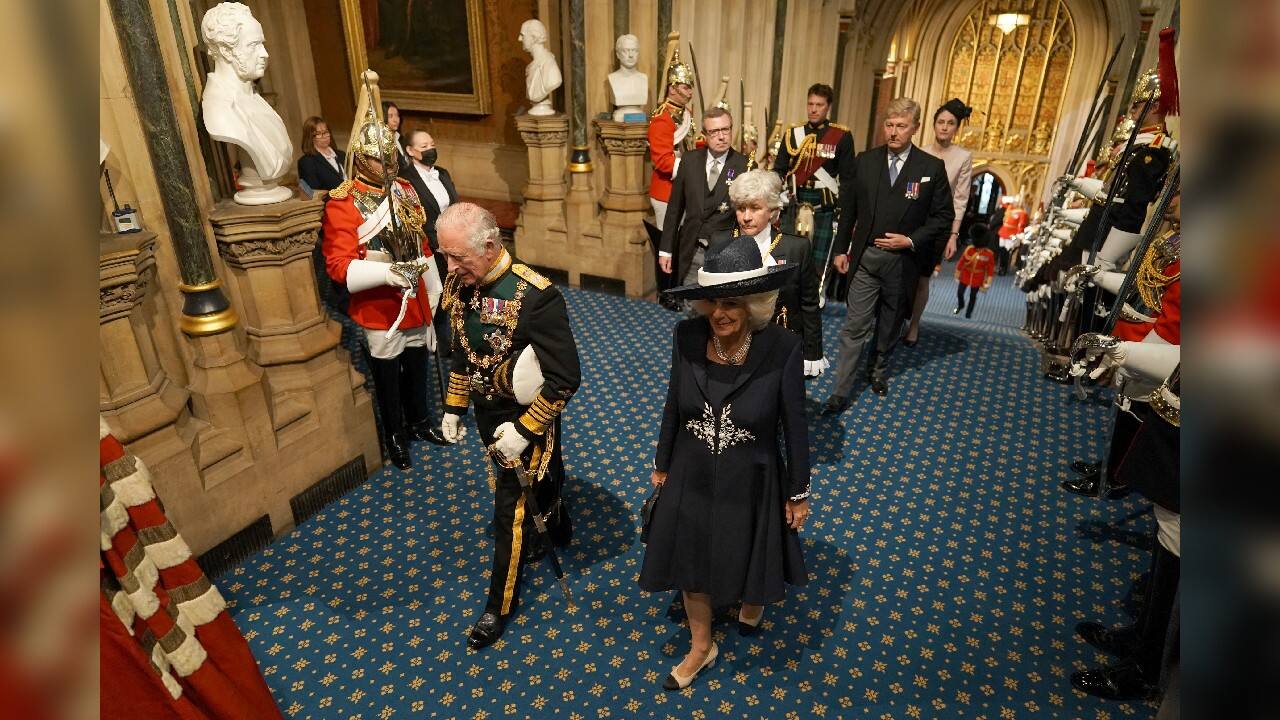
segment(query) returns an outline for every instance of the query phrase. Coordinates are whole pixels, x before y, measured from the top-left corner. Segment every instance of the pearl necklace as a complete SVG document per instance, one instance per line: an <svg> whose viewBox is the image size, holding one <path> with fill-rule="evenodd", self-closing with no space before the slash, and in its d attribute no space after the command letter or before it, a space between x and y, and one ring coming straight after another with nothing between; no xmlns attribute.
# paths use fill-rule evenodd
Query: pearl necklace
<svg viewBox="0 0 1280 720"><path fill-rule="evenodd" d="M718 358L725 363L735 365L740 365L744 360L750 348L752 340L752 335L748 333L736 352L731 356L726 354L724 350L719 337L712 334L713 348Z"/></svg>

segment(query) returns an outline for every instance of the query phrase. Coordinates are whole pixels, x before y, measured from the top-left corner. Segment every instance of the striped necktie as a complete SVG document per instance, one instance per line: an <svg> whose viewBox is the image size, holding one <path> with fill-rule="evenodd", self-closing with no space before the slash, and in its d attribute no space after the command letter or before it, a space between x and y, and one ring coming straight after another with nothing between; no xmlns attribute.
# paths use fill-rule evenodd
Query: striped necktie
<svg viewBox="0 0 1280 720"><path fill-rule="evenodd" d="M890 184L892 185L896 183L899 171L898 165L901 160L900 156L895 154L891 156L890 161L889 174Z"/></svg>

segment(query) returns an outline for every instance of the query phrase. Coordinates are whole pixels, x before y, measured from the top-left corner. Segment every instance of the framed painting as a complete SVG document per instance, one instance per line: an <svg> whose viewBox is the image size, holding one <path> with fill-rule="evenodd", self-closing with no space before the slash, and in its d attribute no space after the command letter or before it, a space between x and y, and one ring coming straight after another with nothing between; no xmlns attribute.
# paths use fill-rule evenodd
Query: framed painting
<svg viewBox="0 0 1280 720"><path fill-rule="evenodd" d="M407 110L481 115L490 113L489 81L483 35L483 0L340 0L352 84L358 94L360 73L367 67L378 73L381 98Z"/></svg>

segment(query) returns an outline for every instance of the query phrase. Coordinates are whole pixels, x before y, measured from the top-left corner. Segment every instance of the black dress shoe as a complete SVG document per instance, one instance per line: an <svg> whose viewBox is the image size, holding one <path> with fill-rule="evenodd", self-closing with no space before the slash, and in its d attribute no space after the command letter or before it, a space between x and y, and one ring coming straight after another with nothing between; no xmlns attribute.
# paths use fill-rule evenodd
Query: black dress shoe
<svg viewBox="0 0 1280 720"><path fill-rule="evenodd" d="M848 405L848 398L836 395L831 395L824 403L820 412L821 416L837 415L844 412Z"/></svg>
<svg viewBox="0 0 1280 720"><path fill-rule="evenodd" d="M1062 481L1061 487L1073 493L1087 497L1099 498L1100 474L1096 472L1076 479ZM1129 487L1121 485L1112 485L1108 489L1105 499L1114 499L1122 497L1129 493Z"/></svg>
<svg viewBox="0 0 1280 720"><path fill-rule="evenodd" d="M411 440L416 440L425 441L438 446L445 446L453 444L446 440L442 434L438 425L428 420L426 420L410 425L408 429L408 435Z"/></svg>
<svg viewBox="0 0 1280 720"><path fill-rule="evenodd" d="M876 377L871 380L871 389L877 394L881 396L887 395L888 387L888 383L884 378Z"/></svg>
<svg viewBox="0 0 1280 720"><path fill-rule="evenodd" d="M408 440L406 435L402 433L393 433L387 439L387 446L388 456L392 463L398 468L402 470L407 470L411 468L411 463Z"/></svg>
<svg viewBox="0 0 1280 720"><path fill-rule="evenodd" d="M1078 474L1085 475L1095 474L1099 472L1100 468L1100 463L1092 463L1081 460L1072 461L1071 469Z"/></svg>
<svg viewBox="0 0 1280 720"><path fill-rule="evenodd" d="M1075 672L1071 677L1071 685L1083 693L1110 700L1144 700L1150 697L1154 690L1153 684L1147 681L1137 663L1131 660L1126 660L1115 665L1096 668Z"/></svg>
<svg viewBox="0 0 1280 720"><path fill-rule="evenodd" d="M504 631L504 622L498 615L485 611L474 625L470 633L467 643L470 648L476 650L482 649L492 644L498 640Z"/></svg>
<svg viewBox="0 0 1280 720"><path fill-rule="evenodd" d="M1093 647L1115 656L1127 658L1133 655L1137 646L1137 631L1134 627L1108 628L1098 623L1090 622L1078 623L1075 629L1076 633Z"/></svg>
<svg viewBox="0 0 1280 720"><path fill-rule="evenodd" d="M918 338L915 340L909 340L904 337L901 341L902 345L906 347L911 348L915 347L918 343Z"/></svg>

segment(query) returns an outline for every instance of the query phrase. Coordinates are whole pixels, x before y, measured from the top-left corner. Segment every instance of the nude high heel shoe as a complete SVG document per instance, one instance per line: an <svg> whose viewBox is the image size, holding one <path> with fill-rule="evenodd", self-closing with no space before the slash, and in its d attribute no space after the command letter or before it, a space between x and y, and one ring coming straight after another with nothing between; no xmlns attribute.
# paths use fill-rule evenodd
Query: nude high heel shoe
<svg viewBox="0 0 1280 720"><path fill-rule="evenodd" d="M683 677L678 673L679 665L672 668L671 672L664 681L662 686L665 690L674 691L683 689L691 685L695 678L704 670L713 666L718 656L718 647L714 642L712 648L699 668L691 675L687 677Z"/></svg>

